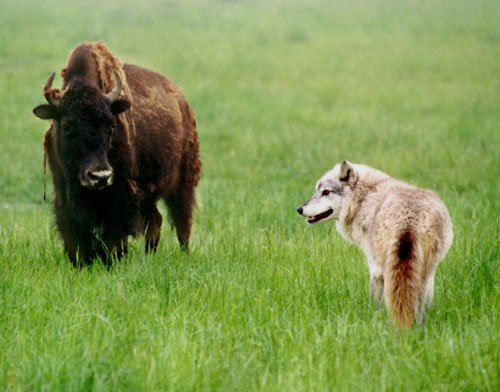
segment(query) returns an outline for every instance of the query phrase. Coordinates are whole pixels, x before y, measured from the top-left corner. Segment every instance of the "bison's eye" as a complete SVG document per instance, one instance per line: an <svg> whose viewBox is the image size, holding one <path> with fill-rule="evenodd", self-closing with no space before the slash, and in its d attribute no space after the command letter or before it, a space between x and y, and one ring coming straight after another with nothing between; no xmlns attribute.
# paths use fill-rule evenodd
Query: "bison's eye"
<svg viewBox="0 0 500 392"><path fill-rule="evenodd" d="M323 190L322 192L322 196L326 196L330 194L332 192L329 190Z"/></svg>
<svg viewBox="0 0 500 392"><path fill-rule="evenodd" d="M75 133L75 128L71 126L67 125L63 125L62 128L62 132L63 130L64 135L69 136L73 136Z"/></svg>

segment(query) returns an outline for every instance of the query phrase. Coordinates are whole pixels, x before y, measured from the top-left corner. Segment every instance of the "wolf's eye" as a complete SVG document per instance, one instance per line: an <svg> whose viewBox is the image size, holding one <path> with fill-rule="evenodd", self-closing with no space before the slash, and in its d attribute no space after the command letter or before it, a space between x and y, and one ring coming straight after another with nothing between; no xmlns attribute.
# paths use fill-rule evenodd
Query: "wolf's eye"
<svg viewBox="0 0 500 392"><path fill-rule="evenodd" d="M322 196L326 196L330 194L332 192L329 190L323 190L322 192Z"/></svg>

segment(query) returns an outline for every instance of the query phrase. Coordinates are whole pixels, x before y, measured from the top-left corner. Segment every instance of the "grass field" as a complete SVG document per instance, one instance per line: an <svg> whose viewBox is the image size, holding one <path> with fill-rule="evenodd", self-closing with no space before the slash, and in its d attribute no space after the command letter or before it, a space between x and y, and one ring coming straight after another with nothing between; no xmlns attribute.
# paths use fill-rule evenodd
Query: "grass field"
<svg viewBox="0 0 500 392"><path fill-rule="evenodd" d="M0 391L208 391L499 391L500 387L500 5L499 1L322 1L98 1L0 1ZM110 270L98 265L80 270L71 267L53 223L51 178L47 173L48 201L43 203L42 140L49 123L37 120L30 110L44 101L41 88L50 72L62 69L71 50L82 41L102 39L121 60L150 67L168 76L183 89L196 113L204 167L190 255L183 254L166 223L158 253L144 256L142 238L132 240L130 253ZM455 243L437 271L434 303L425 326L400 336L387 321L386 311L373 309L368 299L368 271L362 252L339 237L332 223L308 227L294 209L311 195L316 179L343 158L367 164L419 186L435 189L448 207L455 226Z"/></svg>

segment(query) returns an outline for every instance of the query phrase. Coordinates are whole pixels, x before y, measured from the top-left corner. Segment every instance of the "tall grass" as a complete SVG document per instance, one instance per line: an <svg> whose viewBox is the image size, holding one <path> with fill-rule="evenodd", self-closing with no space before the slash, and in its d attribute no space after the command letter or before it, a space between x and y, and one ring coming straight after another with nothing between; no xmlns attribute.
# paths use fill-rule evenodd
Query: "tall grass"
<svg viewBox="0 0 500 392"><path fill-rule="evenodd" d="M406 390L495 391L500 389L500 109L500 5L494 1L372 1L177 1L39 2L0 2L0 389L16 391L203 390ZM144 239L132 240L130 253L109 270L97 263L80 271L71 267L54 226L51 205L43 202L42 141L47 124L35 118L30 110L44 100L40 88L50 73L62 69L71 50L81 41L102 39L120 59L159 70L181 86L196 112L204 168L190 255L180 252L173 233L165 223L159 250L155 255L143 255ZM309 227L296 214L295 207L311 196L316 179L341 159L365 163L417 185L436 190L447 205L455 225L454 245L436 273L435 299L425 327L400 336L388 322L385 310L372 308L368 299L368 273L362 253L337 235L332 224ZM48 200L54 199L49 177Z"/></svg>

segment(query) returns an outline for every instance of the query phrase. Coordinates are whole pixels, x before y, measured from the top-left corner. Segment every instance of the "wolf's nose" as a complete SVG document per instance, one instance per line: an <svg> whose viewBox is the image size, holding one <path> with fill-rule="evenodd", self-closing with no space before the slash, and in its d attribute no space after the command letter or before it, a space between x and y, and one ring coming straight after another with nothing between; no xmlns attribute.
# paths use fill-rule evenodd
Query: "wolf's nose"
<svg viewBox="0 0 500 392"><path fill-rule="evenodd" d="M298 207L297 210L297 212L301 215L302 215L303 209L302 207Z"/></svg>

